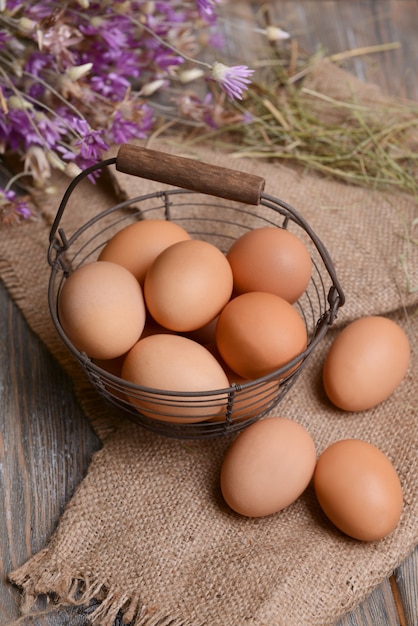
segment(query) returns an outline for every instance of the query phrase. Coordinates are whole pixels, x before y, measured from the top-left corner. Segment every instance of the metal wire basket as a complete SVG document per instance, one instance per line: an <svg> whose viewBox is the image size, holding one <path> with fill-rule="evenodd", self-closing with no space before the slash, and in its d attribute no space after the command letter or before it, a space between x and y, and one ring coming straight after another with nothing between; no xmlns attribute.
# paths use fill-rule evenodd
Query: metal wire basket
<svg viewBox="0 0 418 626"><path fill-rule="evenodd" d="M239 431L268 413L278 404L300 375L307 360L336 318L339 309L344 303L344 295L328 251L303 217L283 201L264 193L264 178L135 146L123 144L116 157L103 161L85 170L70 184L63 197L50 232L48 259L51 269L48 296L51 318L61 338L86 373L91 382L103 397L124 415L146 428L162 435L187 439L214 437ZM73 345L61 326L58 311L59 294L68 276L79 266L96 260L105 244L118 230L136 221L150 218L170 220L182 226L192 237L212 243L226 253L236 238L252 229L267 226L288 229L304 241L311 255L313 271L308 288L294 305L304 320L308 337L307 348L290 362L267 376L225 388L202 392L181 392L137 386L104 369ZM96 171L114 165L118 171L167 184L173 187L124 201L105 210L79 227L68 237L60 224L67 203L81 181ZM194 407L205 416L204 421L196 422L186 417ZM178 423L165 420L164 415L169 412L185 418ZM154 414L140 409L142 402L145 407L152 403Z"/></svg>

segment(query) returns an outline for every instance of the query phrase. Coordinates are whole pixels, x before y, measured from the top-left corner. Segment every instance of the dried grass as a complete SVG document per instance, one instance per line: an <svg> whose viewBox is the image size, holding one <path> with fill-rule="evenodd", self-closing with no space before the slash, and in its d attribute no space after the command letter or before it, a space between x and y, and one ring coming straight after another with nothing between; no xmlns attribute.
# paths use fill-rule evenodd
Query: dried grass
<svg viewBox="0 0 418 626"><path fill-rule="evenodd" d="M253 83L239 107L243 113L251 114L251 122L235 124L208 133L195 128L189 135L186 142L191 145L197 142L208 141L230 152L232 158L248 157L273 161L284 161L351 183L377 189L394 188L418 196L418 104L383 98L375 102L364 102L354 90L347 95L346 88L340 98L309 87L310 73L325 59L319 55L304 59L294 44L286 55L273 49L269 57L258 63L257 82ZM327 58L327 63L335 65L348 56L376 53L396 47L397 43L354 50Z"/></svg>

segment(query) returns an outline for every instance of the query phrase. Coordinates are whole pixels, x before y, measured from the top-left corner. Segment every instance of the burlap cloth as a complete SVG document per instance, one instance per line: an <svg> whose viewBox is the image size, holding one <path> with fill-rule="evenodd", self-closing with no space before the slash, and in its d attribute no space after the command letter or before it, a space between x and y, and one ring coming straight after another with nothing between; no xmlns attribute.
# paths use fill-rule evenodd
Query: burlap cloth
<svg viewBox="0 0 418 626"><path fill-rule="evenodd" d="M184 442L155 435L128 420L118 420L91 388L52 328L47 305L48 264L47 255L49 228L66 181L57 180L57 196L45 200L40 220L0 233L0 276L30 325L73 378L75 393L104 445L91 459L89 472L76 491L47 546L11 575L11 580L23 588L23 611L28 611L38 594L50 594L58 604L86 603L99 598L94 624L110 626L120 610L137 626L187 625L192 626L322 626L332 623L356 605L396 567L418 543L418 455L416 342L418 331L417 299L418 271L418 246L410 242L417 216L417 201L404 194L365 190L277 165L245 160L233 161L227 156L203 148L192 153L176 144L162 148L261 175L266 179L266 191L292 204L305 216L332 254L347 300L335 324L316 351L299 380L274 413L302 422L312 435L319 455L328 444L344 437L359 437L376 445L391 459L400 475L404 492L404 508L400 524L389 537L374 543L361 543L342 535L324 519L310 486L301 498L284 511L262 519L246 519L235 514L223 503L218 484L220 464L231 438ZM341 327L357 317L371 314L387 315L401 323L410 337L413 355L408 374L393 396L373 410L348 415L330 406L321 388L320 373L325 353ZM110 193L86 183L80 202L73 205L64 226L78 225L115 202ZM119 182L130 196L145 193L159 185L119 174Z"/></svg>

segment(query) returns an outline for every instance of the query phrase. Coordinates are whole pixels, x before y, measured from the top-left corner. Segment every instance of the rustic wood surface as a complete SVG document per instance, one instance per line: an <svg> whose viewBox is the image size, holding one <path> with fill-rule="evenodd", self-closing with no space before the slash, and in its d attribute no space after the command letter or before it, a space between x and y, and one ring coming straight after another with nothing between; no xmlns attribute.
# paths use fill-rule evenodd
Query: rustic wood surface
<svg viewBox="0 0 418 626"><path fill-rule="evenodd" d="M92 454L101 445L75 401L70 381L28 326L0 282L0 403L1 408L0 437L0 626L13 623L19 616L19 593L7 580L7 574L45 546L66 504L85 474ZM330 56L353 49L358 52L342 62L342 66L364 80L377 83L385 93L418 100L418 0L277 0L272 2L232 3L238 22L268 7L271 20L297 38L299 44L310 54L322 47ZM418 549L406 561L369 598L343 619L338 622L338 626L413 626L418 624ZM19 620L19 624L38 626L88 625L88 611L79 608L57 611L43 616L42 611L37 618ZM229 45L234 52L247 59L249 47L232 30ZM361 48L394 43L394 49L360 55Z"/></svg>

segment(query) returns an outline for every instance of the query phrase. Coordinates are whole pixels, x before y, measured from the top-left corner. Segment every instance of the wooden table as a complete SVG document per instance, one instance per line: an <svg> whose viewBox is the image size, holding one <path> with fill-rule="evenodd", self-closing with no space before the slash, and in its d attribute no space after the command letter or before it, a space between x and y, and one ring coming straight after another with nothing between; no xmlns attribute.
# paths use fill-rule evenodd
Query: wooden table
<svg viewBox="0 0 418 626"><path fill-rule="evenodd" d="M56 526L66 504L85 474L91 456L101 445L74 399L71 383L28 326L0 282L0 410L0 626L10 625L18 616L18 591L7 582L7 574L43 547ZM312 54L320 45L331 55L353 49L358 51L342 65L363 80L377 83L385 93L418 100L418 0L277 0L269 3L271 13L277 24L297 38L300 45ZM366 601L339 622L337 626L412 626L418 624L417 579L418 571L418 548ZM88 622L88 610L69 609L18 622L22 625L43 626L85 626ZM361 49L393 42L400 44L396 49L360 55ZM235 8L243 12L260 9L261 2L244 5L235 1Z"/></svg>

